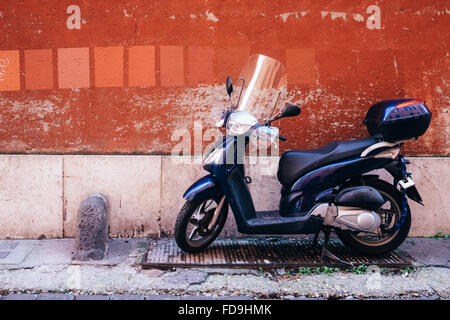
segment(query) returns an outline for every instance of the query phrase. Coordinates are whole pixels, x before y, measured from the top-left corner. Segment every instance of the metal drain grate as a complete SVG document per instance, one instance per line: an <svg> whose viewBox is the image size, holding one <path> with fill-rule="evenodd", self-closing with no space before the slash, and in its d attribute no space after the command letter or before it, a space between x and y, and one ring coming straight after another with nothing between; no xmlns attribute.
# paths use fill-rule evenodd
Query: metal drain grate
<svg viewBox="0 0 450 320"><path fill-rule="evenodd" d="M150 240L147 251L142 264L143 268L202 267L229 268L280 268L317 267L323 265L320 259L320 246L315 249L311 249L312 240L304 239L293 239L279 238L273 239L247 238L245 239L220 239L215 241L205 251L195 254L184 253L178 248L174 240L170 239ZM377 257L368 257L356 255L349 252L338 240L330 240L329 248L337 257L346 262L352 262L356 264L375 265L382 267L400 268L411 267L414 260L406 253L400 250ZM333 261L323 264L329 266L344 266L341 264Z"/></svg>

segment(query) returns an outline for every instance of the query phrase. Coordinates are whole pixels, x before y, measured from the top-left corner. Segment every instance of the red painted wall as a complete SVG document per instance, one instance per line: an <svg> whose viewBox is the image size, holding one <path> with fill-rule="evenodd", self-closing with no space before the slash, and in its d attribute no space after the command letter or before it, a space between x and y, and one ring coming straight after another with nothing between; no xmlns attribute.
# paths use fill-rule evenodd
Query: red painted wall
<svg viewBox="0 0 450 320"><path fill-rule="evenodd" d="M225 91L218 87L229 73L235 79L249 54L262 53L281 60L287 67L290 102L301 103L302 116L282 122L281 133L290 139L283 148L314 148L333 140L364 137L368 134L362 123L366 110L380 99L411 97L425 99L433 114L431 128L418 141L407 143L407 153L417 155L448 155L450 148L449 140L450 64L450 8L447 1L412 1L402 0L380 1L276 1L173 1L131 0L127 1L35 0L19 1L1 0L0 8L0 153L131 153L168 154L177 142L170 139L175 128L192 129L194 120L202 120L204 127L208 125L207 113L211 105L227 105ZM70 4L80 7L80 29L68 29L73 11L65 12ZM379 29L374 19L372 5L378 5L380 12Z"/></svg>

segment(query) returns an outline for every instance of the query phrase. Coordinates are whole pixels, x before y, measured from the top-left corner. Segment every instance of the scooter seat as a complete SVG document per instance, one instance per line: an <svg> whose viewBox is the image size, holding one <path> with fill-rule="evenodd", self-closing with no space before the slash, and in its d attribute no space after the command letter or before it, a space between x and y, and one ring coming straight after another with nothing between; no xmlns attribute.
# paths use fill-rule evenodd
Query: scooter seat
<svg viewBox="0 0 450 320"><path fill-rule="evenodd" d="M292 183L305 174L320 167L361 154L366 148L380 141L375 137L370 137L365 139L341 141L334 141L320 148L309 150L297 150L284 152L280 158L277 176L281 184L288 185Z"/></svg>

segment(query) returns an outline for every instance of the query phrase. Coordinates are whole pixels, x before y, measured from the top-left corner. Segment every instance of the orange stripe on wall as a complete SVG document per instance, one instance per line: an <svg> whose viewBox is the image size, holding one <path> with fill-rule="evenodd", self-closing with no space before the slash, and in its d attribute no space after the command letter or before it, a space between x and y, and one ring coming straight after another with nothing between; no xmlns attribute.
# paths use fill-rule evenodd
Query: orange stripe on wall
<svg viewBox="0 0 450 320"><path fill-rule="evenodd" d="M184 74L183 51L183 46L160 46L160 57L161 79L161 86L184 86Z"/></svg>
<svg viewBox="0 0 450 320"><path fill-rule="evenodd" d="M214 52L212 48L208 47L189 47L188 50L189 77L189 85L208 84L213 84L214 80L213 60Z"/></svg>
<svg viewBox="0 0 450 320"><path fill-rule="evenodd" d="M228 74L235 79L250 53L250 47L244 46L219 48L216 54L211 47L189 47L187 52L188 64L188 85L211 84L216 80L214 69L214 57L217 53L219 82L223 82ZM89 73L89 48L61 48L57 50L58 56L58 78L59 88L85 88L90 86ZM120 46L113 47L94 47L94 57L95 87L124 87L123 67L124 63L124 48ZM53 89L52 49L25 50L25 86L27 90ZM130 46L128 57L129 87L147 87L156 85L155 66L155 46ZM316 77L315 70L316 58L315 50L311 48L300 48L296 49L286 49L286 55L289 84L314 84ZM161 86L184 86L184 55L182 46L160 46L160 56ZM19 50L0 51L0 58L9 57L8 71L0 82L0 90L20 90Z"/></svg>
<svg viewBox="0 0 450 320"><path fill-rule="evenodd" d="M89 71L89 48L60 48L58 51L58 76L59 88L86 88L90 86Z"/></svg>
<svg viewBox="0 0 450 320"><path fill-rule="evenodd" d="M221 48L216 51L218 68L218 79L219 83L223 83L228 75L234 80L237 80L242 68L246 62L250 54L250 46L234 46L232 47L227 47Z"/></svg>
<svg viewBox="0 0 450 320"><path fill-rule="evenodd" d="M51 49L35 49L31 50L25 50L24 54L25 60L25 89L30 90L49 89L53 89L53 54Z"/></svg>
<svg viewBox="0 0 450 320"><path fill-rule="evenodd" d="M95 47L94 50L95 87L123 87L124 80L123 79L123 47Z"/></svg>
<svg viewBox="0 0 450 320"><path fill-rule="evenodd" d="M129 87L140 87L155 86L156 83L155 78L155 46L133 46L129 48L129 60L128 64L129 68Z"/></svg>

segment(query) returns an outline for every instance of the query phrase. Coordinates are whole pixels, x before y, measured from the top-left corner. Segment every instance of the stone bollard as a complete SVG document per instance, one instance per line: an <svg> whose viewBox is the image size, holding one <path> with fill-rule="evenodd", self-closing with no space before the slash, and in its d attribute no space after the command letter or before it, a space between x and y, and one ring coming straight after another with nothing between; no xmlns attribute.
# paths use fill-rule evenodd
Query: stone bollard
<svg viewBox="0 0 450 320"><path fill-rule="evenodd" d="M88 260L101 260L106 258L108 235L108 224L107 201L105 196L99 192L88 196L81 204L78 210L77 222L76 245L76 251L73 256L73 260L85 261Z"/></svg>

